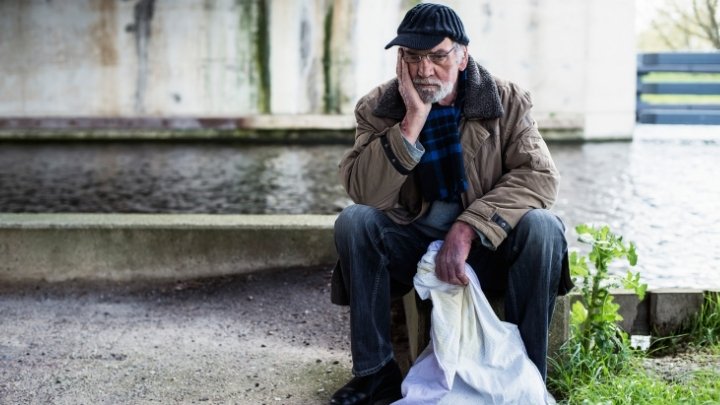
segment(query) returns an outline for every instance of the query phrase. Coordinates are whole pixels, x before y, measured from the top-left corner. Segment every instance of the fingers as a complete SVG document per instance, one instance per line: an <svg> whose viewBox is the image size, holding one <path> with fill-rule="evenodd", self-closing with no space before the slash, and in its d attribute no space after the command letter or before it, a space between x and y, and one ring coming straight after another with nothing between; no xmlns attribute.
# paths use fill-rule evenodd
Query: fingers
<svg viewBox="0 0 720 405"><path fill-rule="evenodd" d="M460 286L464 286L468 284L469 280L465 274L464 271L464 267L463 265L463 270L453 269L455 271L451 271L449 279L447 281L448 283Z"/></svg>
<svg viewBox="0 0 720 405"><path fill-rule="evenodd" d="M464 286L469 283L469 279L465 273L465 262L455 262L451 260L443 260L442 256L439 259L436 255L436 266L435 270L437 278L441 281L460 286Z"/></svg>
<svg viewBox="0 0 720 405"><path fill-rule="evenodd" d="M408 65L403 58L404 53L403 49L398 49L398 56L397 67L396 71L399 83L402 87L402 85L407 86L413 84L409 74Z"/></svg>
<svg viewBox="0 0 720 405"><path fill-rule="evenodd" d="M402 61L403 63L402 56L402 49L398 48L397 58L396 69L396 77L397 75L399 85L403 84L402 83Z"/></svg>
<svg viewBox="0 0 720 405"><path fill-rule="evenodd" d="M463 272L459 272L461 273L457 273L457 279L461 284L462 285L468 285L469 283L469 279L465 273Z"/></svg>

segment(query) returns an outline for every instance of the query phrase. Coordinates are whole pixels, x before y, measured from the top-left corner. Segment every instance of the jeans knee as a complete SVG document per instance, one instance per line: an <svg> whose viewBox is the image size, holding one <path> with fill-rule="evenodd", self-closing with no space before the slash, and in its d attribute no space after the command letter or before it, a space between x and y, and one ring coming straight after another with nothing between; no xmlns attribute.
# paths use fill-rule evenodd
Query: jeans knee
<svg viewBox="0 0 720 405"><path fill-rule="evenodd" d="M517 235L528 243L535 244L549 244L553 246L566 246L567 244L564 234L565 230L565 226L559 218L550 211L543 209L532 209L525 214L521 219L516 228Z"/></svg>
<svg viewBox="0 0 720 405"><path fill-rule="evenodd" d="M372 207L359 204L355 204L347 207L341 212L335 222L334 227L336 241L340 237L352 237L361 234L367 234L368 229L383 219L384 213Z"/></svg>

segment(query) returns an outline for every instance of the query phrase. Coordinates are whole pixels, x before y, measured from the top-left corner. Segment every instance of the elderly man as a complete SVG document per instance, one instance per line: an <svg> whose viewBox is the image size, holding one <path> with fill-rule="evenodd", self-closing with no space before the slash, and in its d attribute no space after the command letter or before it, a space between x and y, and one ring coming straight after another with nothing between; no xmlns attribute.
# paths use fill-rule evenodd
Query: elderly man
<svg viewBox="0 0 720 405"><path fill-rule="evenodd" d="M436 258L436 274L440 280L459 285L468 283L463 263L471 264L486 294L505 294L505 320L517 324L530 358L545 377L548 329L557 295L566 293L572 286L567 269L567 245L562 222L548 210L557 196L559 175L530 112L532 104L529 94L511 82L492 76L468 55L466 34L462 23L452 8L424 2L409 10L398 29L398 36L385 47L398 46L396 78L376 88L359 101L356 108L357 128L355 146L341 158L339 178L355 204L344 209L335 223L335 241L340 260L333 274L332 302L350 306L351 344L354 378L332 396L332 404L367 404L382 399L399 399L402 378L393 356L390 334L390 301L411 290L417 263L432 240L445 240Z"/></svg>

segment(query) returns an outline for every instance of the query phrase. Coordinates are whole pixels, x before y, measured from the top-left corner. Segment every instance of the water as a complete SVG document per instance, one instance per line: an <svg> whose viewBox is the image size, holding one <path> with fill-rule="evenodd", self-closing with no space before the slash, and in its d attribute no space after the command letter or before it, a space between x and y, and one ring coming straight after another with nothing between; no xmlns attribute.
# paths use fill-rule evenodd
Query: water
<svg viewBox="0 0 720 405"><path fill-rule="evenodd" d="M171 144L167 143L49 143L0 143L0 212L88 212L294 214L334 214L351 203L336 179L336 166L348 145L298 146L256 146L204 143ZM571 248L587 252L587 246L577 243L573 227L582 222L610 225L611 229L637 244L640 258L637 268L652 287L720 288L720 127L638 126L633 142L570 144L550 144L550 150L562 177L559 198L553 210L567 225ZM621 265L612 270L621 273L627 266Z"/></svg>
<svg viewBox="0 0 720 405"><path fill-rule="evenodd" d="M640 126L636 131L633 143L610 143L571 145L551 145L550 149L562 176L559 198L553 209L569 227L585 222L609 225L612 230L637 244L640 258L637 268L650 287L720 288L720 155L720 128ZM576 233L567 232L572 247L587 251L587 246L576 242ZM613 269L617 274L628 267Z"/></svg>

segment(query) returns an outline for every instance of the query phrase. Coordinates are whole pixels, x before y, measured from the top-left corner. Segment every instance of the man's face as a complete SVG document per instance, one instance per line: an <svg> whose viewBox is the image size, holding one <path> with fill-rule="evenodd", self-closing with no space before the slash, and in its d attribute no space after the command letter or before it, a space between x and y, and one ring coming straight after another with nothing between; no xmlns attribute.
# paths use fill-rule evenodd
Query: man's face
<svg viewBox="0 0 720 405"><path fill-rule="evenodd" d="M408 63L410 76L417 91L421 99L427 103L433 103L438 102L448 97L453 91L454 86L457 81L459 72L465 69L467 65L467 57L466 48L462 46L457 46L454 50L452 40L448 38L435 47L429 50L416 50L408 48L402 48L405 55L448 55L443 61L438 63L432 62L425 56L417 63Z"/></svg>

